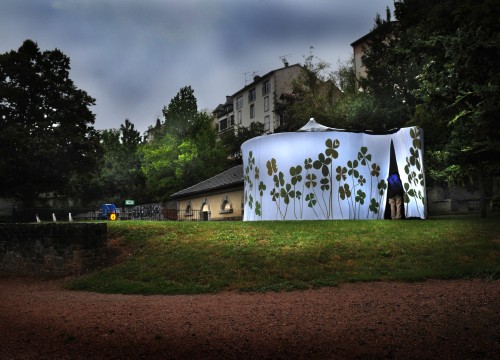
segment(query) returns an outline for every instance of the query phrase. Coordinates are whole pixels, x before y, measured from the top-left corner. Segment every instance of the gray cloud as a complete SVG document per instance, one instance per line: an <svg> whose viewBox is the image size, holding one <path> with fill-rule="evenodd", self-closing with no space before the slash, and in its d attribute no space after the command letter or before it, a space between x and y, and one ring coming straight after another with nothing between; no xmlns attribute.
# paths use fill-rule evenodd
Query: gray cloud
<svg viewBox="0 0 500 360"><path fill-rule="evenodd" d="M200 108L212 109L225 100L225 96L235 92L245 85L245 73L257 72L261 75L281 66L280 56L289 54L289 62L303 62L303 56L308 54L310 46L314 46L314 54L335 66L338 60L345 61L351 56L352 50L349 44L369 31L373 26L376 13L384 14L387 6L393 7L393 0L245 0L141 0L4 0L0 6L0 31L2 35L0 54L20 47L24 40L31 39L37 42L42 50L60 49L71 58L71 76L77 86L96 98L97 105L92 109L96 116L96 129L117 128L128 118L142 131L154 124L161 111L184 85L192 85Z"/></svg>

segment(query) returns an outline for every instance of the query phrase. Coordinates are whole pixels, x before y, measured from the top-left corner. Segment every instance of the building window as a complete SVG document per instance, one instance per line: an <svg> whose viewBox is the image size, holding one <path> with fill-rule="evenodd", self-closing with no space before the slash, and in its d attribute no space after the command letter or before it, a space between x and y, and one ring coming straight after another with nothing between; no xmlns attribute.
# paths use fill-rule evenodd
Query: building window
<svg viewBox="0 0 500 360"><path fill-rule="evenodd" d="M249 103L254 102L256 99L256 89L254 88L250 90L249 91L248 99Z"/></svg>
<svg viewBox="0 0 500 360"><path fill-rule="evenodd" d="M207 199L206 198L203 204L202 203L201 209L200 220L205 221L211 220L210 219L210 206Z"/></svg>
<svg viewBox="0 0 500 360"><path fill-rule="evenodd" d="M189 202L186 207L185 211L185 215L188 216L192 216L193 214L192 205L191 207L191 202Z"/></svg>
<svg viewBox="0 0 500 360"><path fill-rule="evenodd" d="M271 85L269 80L267 80L263 82L262 87L262 95L264 96L269 94L271 89Z"/></svg>
<svg viewBox="0 0 500 360"><path fill-rule="evenodd" d="M254 118L255 116L255 108L254 104L251 104L250 109L250 118Z"/></svg>
<svg viewBox="0 0 500 360"><path fill-rule="evenodd" d="M228 123L227 118L222 120L219 123L219 131L223 131L223 130L227 129L228 125Z"/></svg>
<svg viewBox="0 0 500 360"><path fill-rule="evenodd" d="M237 113L237 116L238 124L241 124L242 122L242 112L240 109Z"/></svg>
<svg viewBox="0 0 500 360"><path fill-rule="evenodd" d="M264 121L264 130L266 131L270 131L270 116L265 116Z"/></svg>
<svg viewBox="0 0 500 360"><path fill-rule="evenodd" d="M264 110L265 112L269 111L269 96L266 96L264 99Z"/></svg>
<svg viewBox="0 0 500 360"><path fill-rule="evenodd" d="M243 105L243 96L239 96L236 100L236 108L237 110L242 109Z"/></svg>
<svg viewBox="0 0 500 360"><path fill-rule="evenodd" d="M230 127L234 126L234 115L230 115L232 116L228 117L228 126Z"/></svg>
<svg viewBox="0 0 500 360"><path fill-rule="evenodd" d="M223 199L221 203L220 214L223 214L232 213L233 211L232 205L230 201L228 196L226 195Z"/></svg>
<svg viewBox="0 0 500 360"><path fill-rule="evenodd" d="M284 117L283 115L279 115L275 118L274 125L275 129L279 128L280 127L284 124Z"/></svg>

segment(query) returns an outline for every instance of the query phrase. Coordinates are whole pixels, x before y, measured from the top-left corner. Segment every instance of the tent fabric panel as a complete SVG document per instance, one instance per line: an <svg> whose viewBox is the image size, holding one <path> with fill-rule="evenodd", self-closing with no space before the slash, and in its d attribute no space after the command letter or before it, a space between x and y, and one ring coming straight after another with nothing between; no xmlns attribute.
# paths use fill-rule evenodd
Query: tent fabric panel
<svg viewBox="0 0 500 360"><path fill-rule="evenodd" d="M397 167L406 186L405 203L407 217L418 217L425 218L424 204L426 184L422 184L423 174L422 159L423 133L417 128L406 128L392 134L378 135L334 131L285 133L258 137L245 142L242 146L244 164L244 201L245 205L244 220L307 220L330 219L383 219L387 200L387 178L389 174L391 140L396 151Z"/></svg>

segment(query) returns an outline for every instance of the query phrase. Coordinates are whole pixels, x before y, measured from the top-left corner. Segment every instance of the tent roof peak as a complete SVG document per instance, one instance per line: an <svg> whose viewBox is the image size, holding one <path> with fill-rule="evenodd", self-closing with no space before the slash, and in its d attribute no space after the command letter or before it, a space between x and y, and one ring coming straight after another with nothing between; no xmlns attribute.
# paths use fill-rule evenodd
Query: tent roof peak
<svg viewBox="0 0 500 360"><path fill-rule="evenodd" d="M309 132L325 131L329 131L333 130L332 128L322 125L317 122L316 122L314 118L310 118L310 121L309 119L308 123L298 130L296 131Z"/></svg>

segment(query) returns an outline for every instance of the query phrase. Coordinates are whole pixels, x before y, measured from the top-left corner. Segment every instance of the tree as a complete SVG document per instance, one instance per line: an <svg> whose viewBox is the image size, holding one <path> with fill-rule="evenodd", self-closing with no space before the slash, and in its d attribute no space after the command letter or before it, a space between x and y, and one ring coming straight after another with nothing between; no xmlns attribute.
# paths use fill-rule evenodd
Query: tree
<svg viewBox="0 0 500 360"><path fill-rule="evenodd" d="M134 199L137 201L145 200L145 179L141 170L141 159L138 154L138 149L141 143L141 136L130 121L126 119L119 129L111 129L101 131L101 144L104 150L104 153L99 164L99 170L95 177L91 180L94 185L94 198L106 202L113 202L117 204L122 204L125 199Z"/></svg>
<svg viewBox="0 0 500 360"><path fill-rule="evenodd" d="M402 0L395 2L395 15L398 22L391 22L389 14L384 21L377 17L370 47L363 60L368 70L368 76L362 83L363 87L375 100L376 107L383 110L391 125L419 125L424 129L426 136L426 150L427 184L437 181L456 182L468 182L471 175L477 174L476 183L481 191L481 207L484 216L486 211L485 194L485 176L498 174L499 128L496 124L500 107L500 71L497 65L500 60L500 25L498 21L500 14L500 2L488 0L436 1L428 0Z"/></svg>
<svg viewBox="0 0 500 360"><path fill-rule="evenodd" d="M141 170L146 179L146 184L149 198L154 201L161 200L159 201L167 200L169 195L182 188L182 181L181 174L177 175L175 167L179 153L178 140L172 134L166 133L161 137L156 136L150 141L145 143L140 147L139 151L141 158Z"/></svg>
<svg viewBox="0 0 500 360"><path fill-rule="evenodd" d="M420 58L407 49L412 38L412 33L408 31L402 31L398 22L391 21L391 15L388 9L384 21L378 14L375 19L375 26L371 33L370 45L366 50L362 60L367 70L367 76L359 81L366 99L372 98L378 119L378 124L374 124L373 130L387 130L407 125L415 110L416 101L413 91L417 86L416 78L419 68L417 60Z"/></svg>
<svg viewBox="0 0 500 360"><path fill-rule="evenodd" d="M124 124L120 125L120 134L121 132L120 140L124 147L131 150L135 151L137 147L142 141L140 133L135 129L135 125L128 120L130 119L125 119Z"/></svg>
<svg viewBox="0 0 500 360"><path fill-rule="evenodd" d="M350 58L345 64L339 64L338 70L333 74L333 78L342 91L342 95L337 100L334 105L331 122L333 127L354 131L370 130L381 131L388 129L387 113L385 109L371 92L357 90L356 77L354 66L354 58Z"/></svg>
<svg viewBox="0 0 500 360"><path fill-rule="evenodd" d="M354 57L353 56L344 63L338 62L338 68L334 73L333 71L332 77L337 86L342 92L343 95L356 96L354 95L358 94L356 81L356 75L354 65Z"/></svg>
<svg viewBox="0 0 500 360"><path fill-rule="evenodd" d="M216 142L216 135L211 116L204 112L198 112L196 99L190 86L181 89L164 110L165 121L150 129L152 135L151 139L140 146L139 151L142 161L142 171L146 179L147 186L151 199L160 201L167 200L171 194L184 188L195 184L218 173L226 168L226 158L222 146Z"/></svg>
<svg viewBox="0 0 500 360"><path fill-rule="evenodd" d="M168 106L163 108L163 114L165 119L164 126L165 130L174 134L179 137L188 136L195 130L198 115L197 100L194 95L194 91L189 85L180 89L176 96L171 101Z"/></svg>
<svg viewBox="0 0 500 360"><path fill-rule="evenodd" d="M264 124L257 122L252 122L249 127L237 126L236 132L232 131L228 131L222 134L220 138L221 145L222 145L232 165L237 165L243 163L241 148L241 146L244 142L258 136L265 134Z"/></svg>
<svg viewBox="0 0 500 360"><path fill-rule="evenodd" d="M434 124L439 120L441 129L446 129L447 136L446 143L435 144L447 149L455 163L447 164L460 169L457 174L467 174L466 168L473 168L478 177L477 181L481 194L482 215L486 215L485 190L485 175L498 173L498 165L500 129L497 123L500 110L500 71L498 67L500 60L500 2L488 0L463 0L459 2L448 0L437 2L426 0L406 0L396 3L396 14L401 25L401 31L412 35L407 47L409 55L419 59L418 88L413 92L420 102L421 112L434 119ZM448 21L442 21L444 15Z"/></svg>
<svg viewBox="0 0 500 360"><path fill-rule="evenodd" d="M341 95L341 91L337 87L334 80L333 74L329 72L329 64L313 55L311 46L309 55L305 57L304 62L300 76L292 83L293 93L293 98L283 111L285 118L285 122L279 131L295 131L307 123L312 116L317 121L325 125L331 125L332 114L335 103Z"/></svg>
<svg viewBox="0 0 500 360"><path fill-rule="evenodd" d="M57 49L41 52L35 42L27 39L18 50L0 54L0 190L6 195L18 198L28 207L33 206L40 194L47 193L63 194L68 191L67 187L72 177L85 174L95 168L100 149L97 131L93 128L94 116L89 107L95 104L95 100L84 91L77 88L69 77L70 59Z"/></svg>

